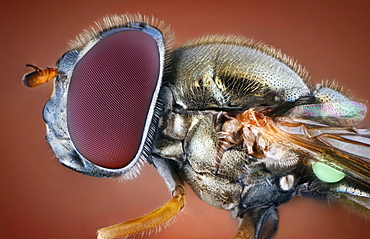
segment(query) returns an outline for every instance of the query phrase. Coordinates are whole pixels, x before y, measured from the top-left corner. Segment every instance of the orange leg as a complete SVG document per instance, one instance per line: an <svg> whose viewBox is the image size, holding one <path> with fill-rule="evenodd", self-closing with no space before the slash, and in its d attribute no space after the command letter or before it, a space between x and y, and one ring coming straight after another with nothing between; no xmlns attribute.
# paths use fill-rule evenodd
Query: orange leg
<svg viewBox="0 0 370 239"><path fill-rule="evenodd" d="M104 228L98 230L97 235L97 239L110 239L124 237L133 235L158 227L163 224L167 222L172 218L184 207L185 203L185 192L183 186L179 186L175 192L173 198L165 204L159 208L144 216L121 223L111 226Z"/></svg>

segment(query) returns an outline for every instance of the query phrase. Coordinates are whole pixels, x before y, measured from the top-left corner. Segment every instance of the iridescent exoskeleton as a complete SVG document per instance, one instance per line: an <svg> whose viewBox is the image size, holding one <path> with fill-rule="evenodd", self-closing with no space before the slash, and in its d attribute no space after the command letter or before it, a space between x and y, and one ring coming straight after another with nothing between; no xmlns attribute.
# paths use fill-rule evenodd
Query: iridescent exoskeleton
<svg viewBox="0 0 370 239"><path fill-rule="evenodd" d="M240 218L241 222L236 238L270 238L276 233L278 220L277 207L297 196L337 199L365 215L370 216L370 131L356 128L366 115L366 106L345 95L332 84L324 83L313 86L309 83L307 71L293 60L271 46L242 37L228 36L207 36L194 40L175 50L171 49L172 34L162 23L145 17L124 15L108 17L94 29L79 36L72 46L59 60L56 67L43 70L31 65L36 70L23 78L26 86L36 86L55 77L54 92L44 108L44 117L47 127L47 138L60 162L68 167L85 174L100 177L117 177L132 178L137 174L142 163L148 162L156 168L167 184L173 198L160 208L145 216L99 230L98 238L116 238L132 235L159 226L168 221L183 208L185 201L184 179L203 201L215 207L230 211L233 218Z"/></svg>

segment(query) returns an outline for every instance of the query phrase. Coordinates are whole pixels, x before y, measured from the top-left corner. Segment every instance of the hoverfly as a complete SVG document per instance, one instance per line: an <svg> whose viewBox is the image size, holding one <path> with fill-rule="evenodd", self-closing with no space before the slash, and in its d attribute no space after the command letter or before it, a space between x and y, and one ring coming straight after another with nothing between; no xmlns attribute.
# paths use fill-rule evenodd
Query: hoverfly
<svg viewBox="0 0 370 239"><path fill-rule="evenodd" d="M337 199L363 214L370 216L370 130L356 128L366 115L366 106L345 95L334 84L324 83L314 86L309 83L307 71L293 60L276 49L263 43L241 37L229 36L207 36L191 41L176 49L171 49L172 33L162 22L139 15L123 15L105 18L97 27L83 33L71 44L71 48L58 60L56 68L40 69L30 64L36 71L24 76L23 81L26 86L32 87L40 85L51 79L55 79L55 89L44 109L44 118L47 129L47 139L61 163L77 172L98 177L114 177L135 178L144 162L152 164L163 178L172 193L172 199L148 215L98 230L98 238L116 238L134 235L159 226L167 222L183 208L185 203L185 180L203 201L215 207L230 211L233 218L239 218L241 222L236 238L271 238L277 230L278 222L277 206L297 196Z"/></svg>

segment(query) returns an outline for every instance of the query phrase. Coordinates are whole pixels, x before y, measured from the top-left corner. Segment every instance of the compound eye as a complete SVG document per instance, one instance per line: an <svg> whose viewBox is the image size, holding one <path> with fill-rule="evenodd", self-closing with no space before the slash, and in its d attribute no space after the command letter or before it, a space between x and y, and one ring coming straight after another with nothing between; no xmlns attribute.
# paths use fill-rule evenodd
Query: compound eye
<svg viewBox="0 0 370 239"><path fill-rule="evenodd" d="M153 100L161 73L160 53L156 42L151 35L137 30L129 30L125 29L112 34L104 38L94 45L77 63L72 74L67 99L67 115L68 129L73 143L77 151L89 161L99 166L112 169L122 168L137 160L142 150L152 116Z"/></svg>

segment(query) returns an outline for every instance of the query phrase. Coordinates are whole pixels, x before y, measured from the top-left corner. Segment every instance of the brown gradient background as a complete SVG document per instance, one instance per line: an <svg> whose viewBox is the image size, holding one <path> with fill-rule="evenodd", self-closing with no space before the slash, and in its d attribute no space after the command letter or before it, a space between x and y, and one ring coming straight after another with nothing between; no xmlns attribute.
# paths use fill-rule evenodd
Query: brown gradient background
<svg viewBox="0 0 370 239"><path fill-rule="evenodd" d="M41 67L52 66L67 49L67 42L103 16L128 12L153 15L171 25L176 34L176 45L204 34L235 34L255 38L276 46L297 59L310 70L313 82L318 83L323 79L335 79L359 99L365 102L370 99L369 92L370 19L370 1L265 1L261 3L254 1L211 1L165 1L143 0L115 1L111 0L97 1L45 1L34 0L30 1L2 1L3 12L0 18L1 80L1 120L0 227L0 238L62 238L81 239L94 238L97 229L142 215L161 205L170 198L163 181L151 166L146 166L137 180L126 181L94 178L76 173L60 165L44 139L45 129L41 114L43 106L52 91L52 83L36 89L28 89L22 86L20 77L31 69L24 68L26 63L32 63ZM334 203L319 203L309 199L297 198L279 208L280 216L280 227L275 238L370 238L370 222ZM177 216L177 222L158 234L153 234L151 238L232 238L237 231L237 222L227 212L212 208L201 201L189 189L186 208ZM370 127L369 117L362 126Z"/></svg>

